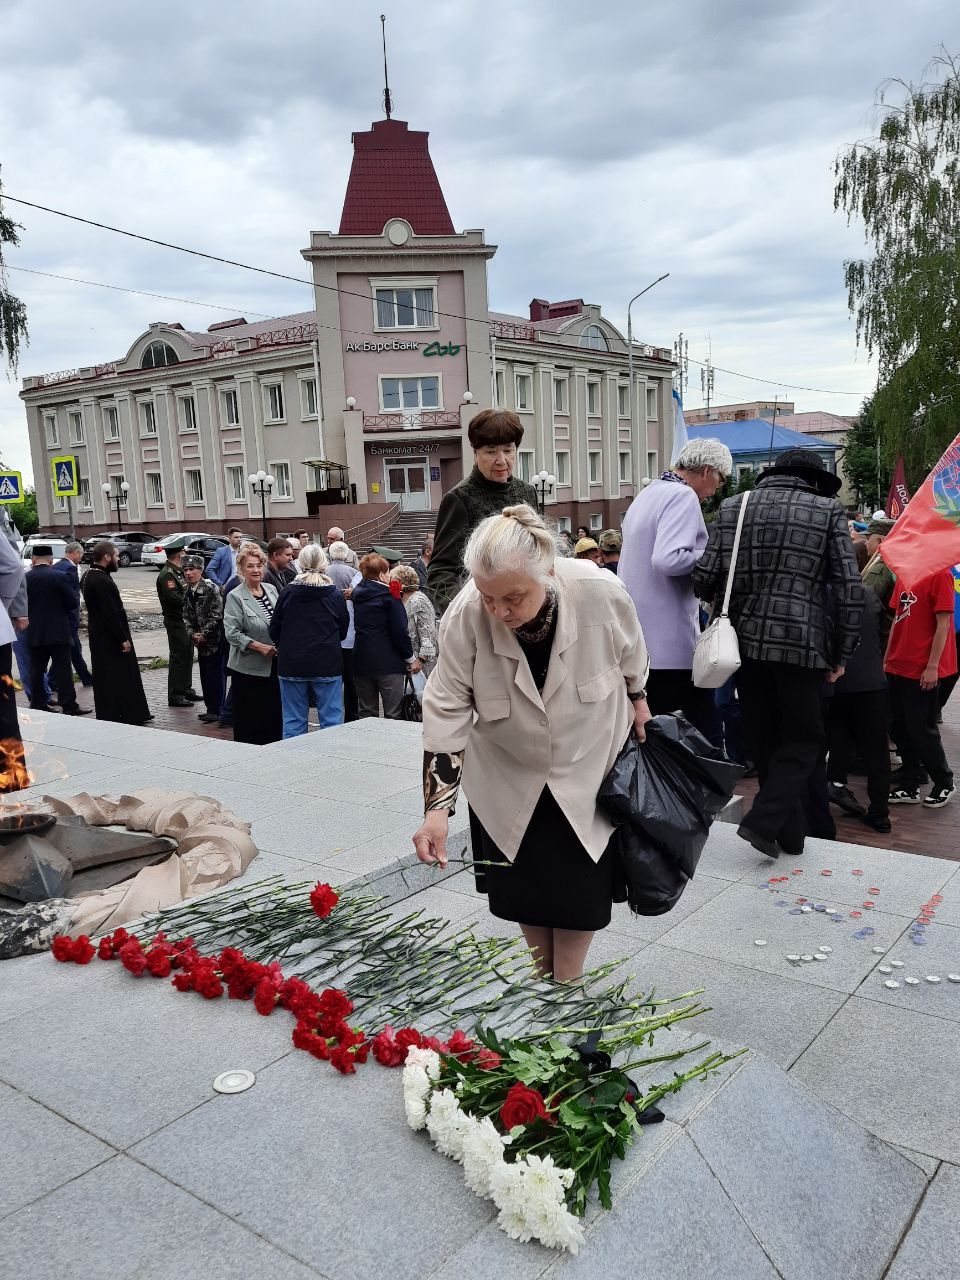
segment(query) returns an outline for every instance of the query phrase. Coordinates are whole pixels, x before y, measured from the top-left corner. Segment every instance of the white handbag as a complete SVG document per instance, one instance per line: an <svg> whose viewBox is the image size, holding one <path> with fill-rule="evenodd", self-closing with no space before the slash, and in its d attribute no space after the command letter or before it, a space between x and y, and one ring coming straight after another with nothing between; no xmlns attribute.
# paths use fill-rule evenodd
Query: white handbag
<svg viewBox="0 0 960 1280"><path fill-rule="evenodd" d="M728 616L731 595L746 507L750 494L748 490L743 496L738 515L736 530L721 611L701 634L697 642L693 656L692 671L693 684L698 688L715 689L720 687L739 670L741 663L737 634Z"/></svg>

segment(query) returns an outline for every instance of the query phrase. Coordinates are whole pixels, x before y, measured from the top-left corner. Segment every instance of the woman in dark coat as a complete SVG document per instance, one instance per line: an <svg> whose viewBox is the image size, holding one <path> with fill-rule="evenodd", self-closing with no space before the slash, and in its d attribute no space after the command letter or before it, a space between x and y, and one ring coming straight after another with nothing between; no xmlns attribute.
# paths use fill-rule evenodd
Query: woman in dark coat
<svg viewBox="0 0 960 1280"><path fill-rule="evenodd" d="M95 711L97 719L128 724L142 724L153 719L146 699L128 620L118 589L112 577L119 567L117 549L111 542L101 542L93 548L91 566L80 584L87 611L89 644L91 657Z"/></svg>
<svg viewBox="0 0 960 1280"><path fill-rule="evenodd" d="M355 626L354 674L361 718L378 717L381 698L385 718L400 719L406 674L421 670L421 664L415 660L409 635L406 609L387 584L389 566L388 561L374 552L361 557L359 569L363 579L352 591Z"/></svg>

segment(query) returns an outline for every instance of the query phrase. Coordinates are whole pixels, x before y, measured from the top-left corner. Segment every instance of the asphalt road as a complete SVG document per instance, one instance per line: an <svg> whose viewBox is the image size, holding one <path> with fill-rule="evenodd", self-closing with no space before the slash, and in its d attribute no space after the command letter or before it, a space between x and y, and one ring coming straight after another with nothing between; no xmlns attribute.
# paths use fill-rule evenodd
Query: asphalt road
<svg viewBox="0 0 960 1280"><path fill-rule="evenodd" d="M138 564L118 570L115 579L126 609L140 613L159 613L160 609L156 586L158 570L150 566L143 566Z"/></svg>

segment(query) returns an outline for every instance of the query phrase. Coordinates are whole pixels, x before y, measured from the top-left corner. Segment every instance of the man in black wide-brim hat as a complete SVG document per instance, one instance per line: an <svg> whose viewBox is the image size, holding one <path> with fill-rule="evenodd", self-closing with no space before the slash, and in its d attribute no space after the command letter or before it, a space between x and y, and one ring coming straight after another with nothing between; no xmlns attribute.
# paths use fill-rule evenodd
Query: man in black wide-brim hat
<svg viewBox="0 0 960 1280"><path fill-rule="evenodd" d="M817 767L824 738L822 698L825 683L838 680L859 639L863 592L845 515L836 495L842 483L810 448L785 450L761 475L747 505L731 597L730 617L738 636L742 665L736 679L745 737L758 770L760 791L737 833L769 858L802 851L807 829L803 803L807 785ZM694 573L694 590L705 602L716 603L722 599L742 495L727 499L710 529L707 548Z"/></svg>

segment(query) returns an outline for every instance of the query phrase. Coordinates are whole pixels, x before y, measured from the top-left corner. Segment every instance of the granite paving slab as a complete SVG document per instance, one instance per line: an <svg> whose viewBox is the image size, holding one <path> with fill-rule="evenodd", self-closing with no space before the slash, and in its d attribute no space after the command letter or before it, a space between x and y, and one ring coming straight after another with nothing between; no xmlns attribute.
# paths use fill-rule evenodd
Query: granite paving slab
<svg viewBox="0 0 960 1280"><path fill-rule="evenodd" d="M386 806L366 807L353 803L324 800L306 812L296 802L287 810L265 817L258 823L256 840L262 848L311 861L325 861L330 854L338 854L379 836L394 834L409 849L407 842L412 834L409 815L391 813Z"/></svg>
<svg viewBox="0 0 960 1280"><path fill-rule="evenodd" d="M960 1168L951 1164L943 1164L938 1171L887 1275L886 1280L955 1280L960 1256Z"/></svg>
<svg viewBox="0 0 960 1280"><path fill-rule="evenodd" d="M820 1280L829 1275L851 1280L876 1280L881 1275L926 1188L927 1178L919 1168L844 1116L823 1105L783 1072L755 1055L689 1122L687 1133L758 1241L785 1280Z"/></svg>
<svg viewBox="0 0 960 1280"><path fill-rule="evenodd" d="M728 823L715 822L711 827L698 867L697 875L704 874L725 880L737 880L753 872L759 874L768 868L779 865L762 856L748 844L736 835L736 828Z"/></svg>
<svg viewBox="0 0 960 1280"><path fill-rule="evenodd" d="M493 1216L494 1208L466 1188L460 1166L437 1155L429 1141L411 1133L404 1118L400 1074L370 1067L346 1079L300 1052L259 1073L256 1085L244 1094L214 1099L136 1146L135 1158L230 1216L241 1210L244 1225L333 1277L382 1280L385 1266L396 1280L421 1280Z"/></svg>
<svg viewBox="0 0 960 1280"><path fill-rule="evenodd" d="M132 1160L119 1155L4 1220L0 1275L25 1280L64 1276L117 1280L241 1280L317 1280L323 1273L306 1267L291 1257L283 1244L273 1247L239 1221L243 1210L226 1216Z"/></svg>
<svg viewBox="0 0 960 1280"><path fill-rule="evenodd" d="M924 946L915 945L906 934L884 955L874 957L877 963L857 990L858 996L960 1022L960 928L937 923L929 925L923 932ZM884 984L889 981L898 981L899 987L889 988ZM935 983L927 982L927 975L941 979ZM903 967L890 965L891 960L902 961ZM948 980L948 973L959 978L955 983ZM907 978L919 979L914 983Z"/></svg>
<svg viewBox="0 0 960 1280"><path fill-rule="evenodd" d="M114 1149L14 1089L0 1083L0 1132L3 1136L0 1146L0 1219L116 1154Z"/></svg>
<svg viewBox="0 0 960 1280"><path fill-rule="evenodd" d="M850 998L792 1068L791 1075L817 1095L885 1140L933 1157L960 1164L960 1033L954 1021L857 997Z"/></svg>
<svg viewBox="0 0 960 1280"><path fill-rule="evenodd" d="M54 962L48 952L17 957L0 961L0 1025L29 1012L63 1000L74 1003L84 1000L85 977L89 970L81 966ZM0 1036L0 1053L13 1032L5 1030ZM28 1024L25 1020L20 1027L25 1029Z"/></svg>
<svg viewBox="0 0 960 1280"><path fill-rule="evenodd" d="M688 882L678 902L670 912L655 916L642 916L634 914L626 903L614 903L609 931L652 941L661 938L683 920L689 917L729 887L729 882L699 873Z"/></svg>
<svg viewBox="0 0 960 1280"><path fill-rule="evenodd" d="M0 1040L0 1078L116 1147L128 1146L213 1096L212 1081L218 1073L238 1064L255 1070L291 1051L289 1018L262 1019L245 1003L222 1000L212 1004L193 994L177 994L167 982L147 977L137 980L114 964L99 963L77 970L80 981L71 999L61 998L5 1022ZM58 964L48 955L23 959L37 967L37 981L45 982L44 970L77 968Z"/></svg>
<svg viewBox="0 0 960 1280"><path fill-rule="evenodd" d="M801 983L808 983L852 993L877 960L871 949L874 945L890 946L900 937L908 921L876 910L857 921L838 916L839 924L824 912L792 915L789 906L778 908L775 904L777 895L760 892L755 884L736 882L712 898L705 905L662 935L660 941L668 946L776 974ZM815 955L821 946L831 946L827 961L790 964L786 955ZM852 935L863 925L876 930L868 939L855 939Z"/></svg>
<svg viewBox="0 0 960 1280"><path fill-rule="evenodd" d="M700 998L710 1010L696 1020L697 1033L752 1047L787 1069L843 1004L844 994L811 984L792 981L789 977L682 951L653 942L635 957L635 990L668 998L703 987L704 994Z"/></svg>
<svg viewBox="0 0 960 1280"><path fill-rule="evenodd" d="M960 927L960 868L958 868L939 891L943 899L935 908L936 913L935 918L938 923Z"/></svg>

